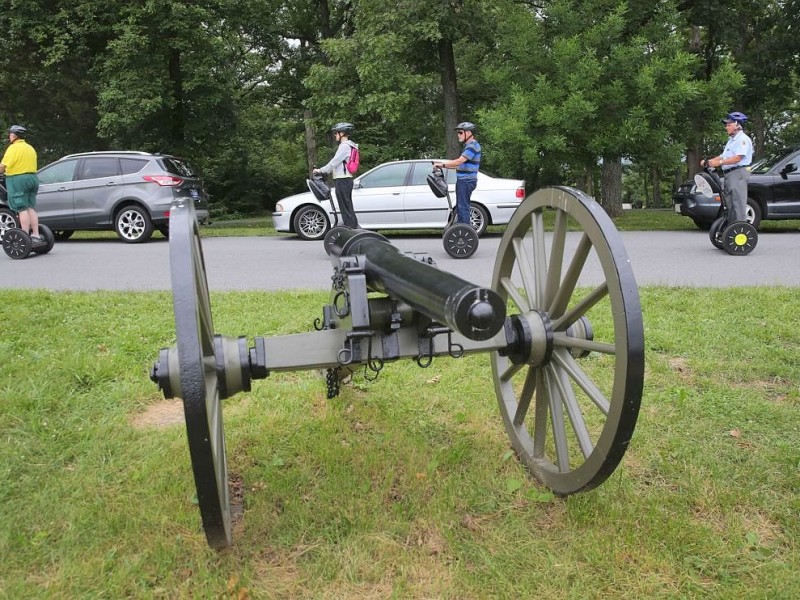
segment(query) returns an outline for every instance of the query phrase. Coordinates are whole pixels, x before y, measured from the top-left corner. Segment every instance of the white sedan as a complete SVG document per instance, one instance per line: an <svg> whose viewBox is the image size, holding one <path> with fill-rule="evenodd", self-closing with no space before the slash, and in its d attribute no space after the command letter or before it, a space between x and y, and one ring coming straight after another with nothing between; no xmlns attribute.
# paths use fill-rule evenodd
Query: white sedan
<svg viewBox="0 0 800 600"><path fill-rule="evenodd" d="M354 179L353 204L360 227L371 230L445 228L449 211L447 198L436 198L426 180L432 169L432 159L389 162L382 164ZM272 217L276 231L294 233L306 240L320 240L334 223L342 223L338 203L333 210L332 201L319 202L309 191L282 199L277 204ZM507 224L511 216L525 196L524 181L491 177L479 172L477 186L471 197L471 223L480 236L489 225ZM451 202L455 204L455 170L446 170ZM331 193L335 204L335 192L332 188Z"/></svg>

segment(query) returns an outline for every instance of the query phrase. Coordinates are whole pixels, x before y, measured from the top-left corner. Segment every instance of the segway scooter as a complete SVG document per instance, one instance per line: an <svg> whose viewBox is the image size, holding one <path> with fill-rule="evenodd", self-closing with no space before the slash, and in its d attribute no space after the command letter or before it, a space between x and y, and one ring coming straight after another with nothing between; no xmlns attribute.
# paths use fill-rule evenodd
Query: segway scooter
<svg viewBox="0 0 800 600"><path fill-rule="evenodd" d="M428 185L437 198L446 198L449 209L447 221L443 236L443 245L446 252L453 258L462 259L471 257L477 251L479 240L477 233L469 224L457 223L457 213L450 196L448 187L442 167L434 167L432 172L427 177Z"/></svg>
<svg viewBox="0 0 800 600"><path fill-rule="evenodd" d="M335 204L333 201L330 187L326 182L324 176L320 174L312 174L312 176L306 179L307 186L309 190L320 203L329 202L334 216L334 219L331 227L325 235L323 241L326 251L336 238L340 230L347 229L344 225L339 225L338 220L338 215Z"/></svg>
<svg viewBox="0 0 800 600"><path fill-rule="evenodd" d="M745 221L729 222L730 209L723 192L723 186L717 174L709 167L705 167L704 171L696 174L694 180L698 191L705 197L712 198L715 194L719 195L721 203L717 218L712 224L709 233L710 242L717 248L724 250L730 254L743 256L748 254L754 250L758 241L758 234L756 228L751 224Z"/></svg>
<svg viewBox="0 0 800 600"><path fill-rule="evenodd" d="M0 226L0 241L6 254L13 259L23 259L28 257L32 252L38 254L46 254L53 248L55 240L53 233L46 225L39 224L39 232L42 242L35 244L29 234L16 227L4 227ZM5 175L0 178L0 196L3 200L7 200L7 190L5 186ZM18 216L14 216L16 226L19 222Z"/></svg>
<svg viewBox="0 0 800 600"><path fill-rule="evenodd" d="M0 237L2 237L2 245L5 252L11 259L24 259L29 257L31 253L40 254L46 254L50 252L54 246L55 240L53 233L47 226L40 224L39 227L40 242L35 242L28 233L18 228L14 227L0 229Z"/></svg>

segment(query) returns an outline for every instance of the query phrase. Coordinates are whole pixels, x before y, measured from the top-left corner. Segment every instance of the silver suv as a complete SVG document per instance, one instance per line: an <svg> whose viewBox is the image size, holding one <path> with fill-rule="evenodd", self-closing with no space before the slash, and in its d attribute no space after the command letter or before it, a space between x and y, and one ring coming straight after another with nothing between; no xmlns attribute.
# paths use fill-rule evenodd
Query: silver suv
<svg viewBox="0 0 800 600"><path fill-rule="evenodd" d="M114 230L123 242L136 243L147 241L156 229L167 237L170 206L176 198L184 197L194 199L198 221L208 221L208 197L198 176L185 160L169 155L130 151L92 152L68 155L38 170L40 183L36 209L41 222L52 229L57 239L67 239L76 230ZM0 228L15 224L15 215L9 208L3 193L5 189L0 189Z"/></svg>

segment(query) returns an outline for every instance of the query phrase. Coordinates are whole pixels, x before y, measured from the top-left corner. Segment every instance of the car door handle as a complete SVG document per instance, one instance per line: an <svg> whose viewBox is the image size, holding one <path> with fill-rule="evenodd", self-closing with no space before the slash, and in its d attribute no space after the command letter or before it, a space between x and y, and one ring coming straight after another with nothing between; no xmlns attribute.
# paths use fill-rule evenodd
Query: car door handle
<svg viewBox="0 0 800 600"><path fill-rule="evenodd" d="M106 186L113 186L117 185L116 182L108 182L107 181Z"/></svg>
<svg viewBox="0 0 800 600"><path fill-rule="evenodd" d="M398 196L402 194L399 192L395 192L391 194L394 196Z"/></svg>

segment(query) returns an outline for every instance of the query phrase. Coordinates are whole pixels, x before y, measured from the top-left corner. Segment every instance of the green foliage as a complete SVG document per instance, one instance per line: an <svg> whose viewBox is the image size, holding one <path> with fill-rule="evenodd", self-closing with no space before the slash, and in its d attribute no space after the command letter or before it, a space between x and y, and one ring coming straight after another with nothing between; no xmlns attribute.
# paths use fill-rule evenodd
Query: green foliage
<svg viewBox="0 0 800 600"><path fill-rule="evenodd" d="M0 0L0 28L4 33L4 50L0 58L1 120L28 125L43 164L70 152L116 148L151 150L181 154L200 167L217 209L225 213L268 210L284 194L300 190L310 161L323 162L330 154L326 134L333 121L354 121L365 169L390 159L443 156L454 149L448 118L477 122L487 171L527 180L530 188L552 183L579 184L598 194L601 167L630 161L648 177L641 181L653 190L669 187L677 168L692 170L698 157L720 150L719 115L736 108L749 114L758 152L797 142L798 20L797 0L748 3L733 10L714 0L652 3L641 0L555 0L544 2L457 0L438 2L403 0L388 7L382 0L197 0L136 0L119 4L95 0L15 2ZM310 124L319 152L305 146L306 111L311 111ZM455 58L454 73L444 58L451 47ZM613 193L623 189L619 182L606 180ZM456 79L452 89L443 85L447 74ZM602 198L608 208L620 198Z"/></svg>

